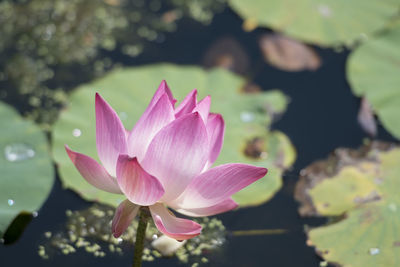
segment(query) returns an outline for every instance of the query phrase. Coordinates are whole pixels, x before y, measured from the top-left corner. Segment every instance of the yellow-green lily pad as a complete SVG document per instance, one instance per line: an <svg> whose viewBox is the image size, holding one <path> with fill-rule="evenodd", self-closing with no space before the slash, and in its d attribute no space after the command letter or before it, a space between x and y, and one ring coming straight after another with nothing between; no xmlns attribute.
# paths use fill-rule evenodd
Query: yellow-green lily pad
<svg viewBox="0 0 400 267"><path fill-rule="evenodd" d="M329 160L332 164L325 165L331 167L332 176L321 179L310 188L308 192L315 209L318 214L329 216L340 216L341 219L326 225L309 230L307 234L309 238L307 244L315 246L316 250L325 260L342 266L363 267L388 266L400 266L400 230L400 197L398 191L400 187L400 147L374 142L358 151L341 149L336 151L336 163L331 156Z"/></svg>
<svg viewBox="0 0 400 267"><path fill-rule="evenodd" d="M357 168L352 166L347 166L340 171L333 179L329 179L324 181L316 187L311 189L309 193L319 214L326 216L335 215L340 215L347 211L356 207L366 199L370 199L372 195L374 197L379 197L376 190L376 187L373 180L375 174L371 173L367 173L366 170L361 171ZM367 166L359 166L363 168ZM340 197L340 201L336 200Z"/></svg>
<svg viewBox="0 0 400 267"><path fill-rule="evenodd" d="M115 206L123 199L123 195L116 195L98 190L87 183L79 174L69 159L64 149L64 144L68 144L73 149L91 156L97 158L95 139L94 95L96 91L102 95L118 113L126 128L130 130L144 111L154 93L163 78L167 81L175 97L180 101L191 90L197 87L200 98L210 94L212 98L211 110L222 114L226 123L225 142L221 153L215 165L230 162L241 162L253 164L269 168L269 174L233 197L243 206L256 205L268 201L281 186L281 177L284 170L291 166L295 158L295 152L288 138L279 131L269 132L268 127L272 122L274 114L283 113L287 104L287 98L278 90L254 94L247 94L241 93L241 88L246 83L244 79L225 70L217 69L206 71L198 67L190 66L179 66L167 64L160 64L142 67L120 69L113 72L103 78L79 87L71 94L69 106L63 111L53 129L53 155L58 165L61 178L64 187L74 190L87 200L98 201ZM250 154L246 156L245 152L256 137L262 143L254 149L256 155Z"/></svg>
<svg viewBox="0 0 400 267"><path fill-rule="evenodd" d="M400 22L378 38L365 43L355 50L350 56L347 67L347 75L353 92L358 96L364 96L372 106L372 108L379 118L385 128L394 136L399 139L400 137L400 123L399 119L400 109L400 51L399 47L400 39Z"/></svg>
<svg viewBox="0 0 400 267"><path fill-rule="evenodd" d="M54 180L54 172L47 141L45 134L32 122L22 119L18 113L12 108L4 103L0 103L0 120L2 127L0 138L0 147L1 151L0 160L0 237L3 235L16 216L22 212L28 213L37 212L47 198L51 190Z"/></svg>
<svg viewBox="0 0 400 267"><path fill-rule="evenodd" d="M267 27L284 33L292 37L309 43L313 43L324 46L328 46L346 44L352 44L355 40L368 38L372 34L385 27L389 19L398 14L400 4L400 0L337 0L333 1L327 0L250 0L246 1L236 0L229 0L230 5L245 21L246 28L254 28L258 26Z"/></svg>

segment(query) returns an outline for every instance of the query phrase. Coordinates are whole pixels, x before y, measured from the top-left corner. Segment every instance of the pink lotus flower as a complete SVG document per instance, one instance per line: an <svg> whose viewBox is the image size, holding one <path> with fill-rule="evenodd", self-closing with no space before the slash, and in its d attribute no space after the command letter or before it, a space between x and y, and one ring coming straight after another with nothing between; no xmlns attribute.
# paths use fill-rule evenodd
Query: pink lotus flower
<svg viewBox="0 0 400 267"><path fill-rule="evenodd" d="M188 239L200 234L201 226L193 221L176 217L168 210L167 206L182 214L190 216L208 216L232 210L239 205L230 197L238 191L261 178L267 173L267 169L244 164L231 163L210 168L216 159L222 147L225 124L221 114L209 113L211 99L209 95L197 103L197 90L190 92L178 107L174 108L175 100L165 81L162 81L145 112L130 132L126 130L116 113L106 101L97 93L95 98L96 120L96 139L98 154L102 165L90 157L73 151L66 146L66 150L70 158L86 181L97 188L111 193L124 194L127 199L120 204L116 211L112 224L112 232L116 238L124 232L138 212L140 206L148 206L155 224L159 231L170 237L180 240Z"/></svg>

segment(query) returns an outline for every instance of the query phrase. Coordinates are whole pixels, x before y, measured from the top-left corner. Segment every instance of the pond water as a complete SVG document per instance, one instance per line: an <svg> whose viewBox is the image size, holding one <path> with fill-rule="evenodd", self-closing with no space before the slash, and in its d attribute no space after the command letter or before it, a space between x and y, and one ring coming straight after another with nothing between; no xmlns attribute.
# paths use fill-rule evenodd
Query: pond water
<svg viewBox="0 0 400 267"><path fill-rule="evenodd" d="M206 266L319 266L321 261L312 248L307 246L304 225L316 226L325 223L326 219L300 218L297 212L298 205L293 198L294 185L301 169L316 160L325 158L332 150L338 147L358 148L367 136L357 124L357 115L360 100L352 94L345 77L345 63L349 51L336 52L330 49L315 48L322 60L322 66L314 72L306 71L292 73L281 71L263 62L262 55L258 47L258 38L268 30L258 30L248 33L242 30L242 20L227 8L223 13L216 15L211 25L205 26L188 19L181 20L177 32L166 35L166 40L160 44L153 44L136 58L130 58L116 52L106 52L116 61L128 66L134 66L159 62L170 62L178 64L202 64L204 55L211 43L223 36L233 37L242 45L250 60L249 70L244 74L266 90L278 88L290 97L290 103L286 112L272 127L280 130L287 134L296 148L298 156L292 170L285 173L283 188L267 203L258 207L242 209L216 216L222 220L228 231L260 229L287 229L286 233L273 235L252 235L238 236L228 235L226 243L218 253L206 255L209 261ZM71 255L58 254L45 261L38 254L38 247L43 240L44 232L55 231L62 226L66 219L66 210L78 210L91 206L72 191L62 189L58 176L48 200L40 210L37 217L33 218L20 238L16 243L5 246L0 246L1 266L130 266L133 256L133 249L122 255L110 254L103 258L95 257L91 254L81 251ZM170 259L159 259L153 262L144 262L144 266L176 266L180 264L176 258ZM390 135L385 132L383 128L379 127L379 140L391 140Z"/></svg>

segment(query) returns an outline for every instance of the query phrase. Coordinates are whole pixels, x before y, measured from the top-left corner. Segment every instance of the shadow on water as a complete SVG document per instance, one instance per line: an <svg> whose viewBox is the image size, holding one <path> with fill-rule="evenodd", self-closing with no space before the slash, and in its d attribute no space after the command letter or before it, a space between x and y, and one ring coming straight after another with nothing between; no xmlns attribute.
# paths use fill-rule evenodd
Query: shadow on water
<svg viewBox="0 0 400 267"><path fill-rule="evenodd" d="M257 42L260 35L268 30L257 30L248 34L241 29L242 20L229 9L215 17L213 23L207 27L189 20L182 21L177 32L168 35L164 43L157 45L153 44L142 54L135 58L130 58L116 52L106 52L117 62L130 66L161 62L171 62L179 64L201 64L203 55L211 43L222 36L232 36L244 47L250 59L251 72L246 75L266 90L276 88L283 90L291 99L288 109L281 119L272 126L281 130L289 136L298 152L298 158L292 170L284 176L284 186L271 201L261 206L231 212L217 216L230 231L260 229L288 229L287 233L276 235L242 236L230 236L223 250L223 257L208 255L210 261L206 266L318 266L321 259L316 256L313 249L305 245L304 225L316 226L324 223L325 219L301 219L297 212L297 204L293 198L293 191L299 170L317 159L325 158L336 147L359 147L366 135L357 124L357 114L360 100L353 96L345 78L345 62L349 51L338 53L328 49L317 49L323 61L322 67L314 72L306 72L291 73L280 71L264 63ZM1 266L130 266L133 254L121 256L110 254L103 258L97 258L90 254L80 251L72 256L58 255L46 261L42 260L38 255L38 248L44 232L55 230L66 221L65 211L86 208L89 204L70 191L62 189L58 178L49 199L39 212L39 216L33 219L17 243L7 246L0 246ZM179 263L175 259L144 262L144 266L175 266ZM380 139L391 140L390 136L380 127ZM158 80L163 77L153 77Z"/></svg>

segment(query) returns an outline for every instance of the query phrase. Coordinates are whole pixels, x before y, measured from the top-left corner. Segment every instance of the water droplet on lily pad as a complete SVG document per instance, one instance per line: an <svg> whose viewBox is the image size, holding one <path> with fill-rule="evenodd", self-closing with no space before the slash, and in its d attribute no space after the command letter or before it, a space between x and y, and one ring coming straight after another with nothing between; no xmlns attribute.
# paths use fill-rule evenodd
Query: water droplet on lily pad
<svg viewBox="0 0 400 267"><path fill-rule="evenodd" d="M15 202L13 202L15 201L11 199L7 199L9 200L7 201L9 206L13 206Z"/></svg>
<svg viewBox="0 0 400 267"><path fill-rule="evenodd" d="M365 33L361 33L360 35L360 39L363 41L367 41L369 38L367 34Z"/></svg>
<svg viewBox="0 0 400 267"><path fill-rule="evenodd" d="M72 131L72 135L75 137L80 137L82 133L80 129L76 128Z"/></svg>
<svg viewBox="0 0 400 267"><path fill-rule="evenodd" d="M380 249L378 248L370 248L369 250L369 254L372 255L376 255L380 253Z"/></svg>
<svg viewBox="0 0 400 267"><path fill-rule="evenodd" d="M252 112L244 111L240 113L240 117L243 122L251 122L253 121L255 117L253 113Z"/></svg>
<svg viewBox="0 0 400 267"><path fill-rule="evenodd" d="M397 205L393 203L390 203L392 204L388 204L390 205L388 206L391 211L396 212L397 210Z"/></svg>
<svg viewBox="0 0 400 267"><path fill-rule="evenodd" d="M324 17L331 17L332 15L332 11L330 7L326 5L321 4L321 5L318 6L318 12Z"/></svg>
<svg viewBox="0 0 400 267"><path fill-rule="evenodd" d="M16 162L25 160L31 158L35 156L35 152L32 147L26 144L20 143L14 143L16 144L11 144L6 146L4 150L4 153L7 160L11 162Z"/></svg>
<svg viewBox="0 0 400 267"><path fill-rule="evenodd" d="M119 116L121 120L125 120L129 117L128 116L126 112L121 112L120 111Z"/></svg>

